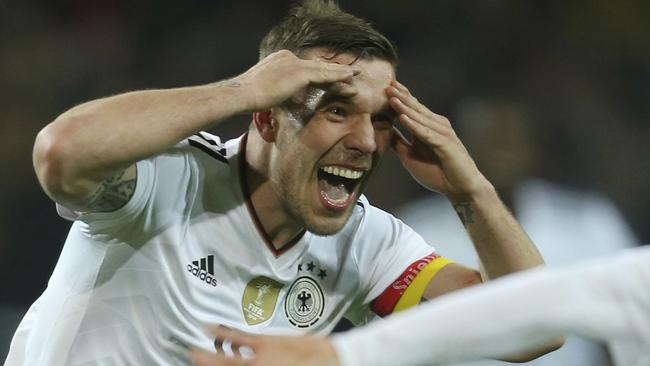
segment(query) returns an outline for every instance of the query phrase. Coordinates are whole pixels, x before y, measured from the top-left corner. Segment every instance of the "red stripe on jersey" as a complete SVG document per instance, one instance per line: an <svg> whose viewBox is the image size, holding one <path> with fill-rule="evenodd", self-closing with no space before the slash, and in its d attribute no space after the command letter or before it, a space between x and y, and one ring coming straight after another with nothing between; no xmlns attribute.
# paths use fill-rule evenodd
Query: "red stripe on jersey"
<svg viewBox="0 0 650 366"><path fill-rule="evenodd" d="M382 317L386 316L392 313L395 306L408 287L418 274L424 268L435 259L440 257L439 253L434 252L414 262L399 276L397 280L390 285L387 289L372 302L371 307L372 311Z"/></svg>

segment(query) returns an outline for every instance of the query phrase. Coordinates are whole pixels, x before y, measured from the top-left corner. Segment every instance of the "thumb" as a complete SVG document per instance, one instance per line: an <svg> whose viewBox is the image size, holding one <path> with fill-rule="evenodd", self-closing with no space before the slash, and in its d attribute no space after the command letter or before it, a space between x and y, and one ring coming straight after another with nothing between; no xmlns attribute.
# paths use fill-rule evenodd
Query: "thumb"
<svg viewBox="0 0 650 366"><path fill-rule="evenodd" d="M395 151L403 165L407 159L408 160L412 147L412 146L404 136L397 128L393 127L393 138L391 142L391 146Z"/></svg>

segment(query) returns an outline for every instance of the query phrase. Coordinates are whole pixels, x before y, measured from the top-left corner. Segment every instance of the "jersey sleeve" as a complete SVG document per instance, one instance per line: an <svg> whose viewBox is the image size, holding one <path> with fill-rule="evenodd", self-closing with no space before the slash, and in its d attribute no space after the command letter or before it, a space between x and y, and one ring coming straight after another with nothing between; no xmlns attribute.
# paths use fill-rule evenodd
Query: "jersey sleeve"
<svg viewBox="0 0 650 366"><path fill-rule="evenodd" d="M390 313L421 271L440 256L433 247L426 243L423 238L400 220L380 209L372 206L364 198L361 202L364 208L364 215L356 234L353 255L358 267L361 286L358 298L346 315L349 320L358 325L366 322L373 318L375 314L386 315ZM384 299L384 309L390 309L382 313L376 309L375 303L379 298Z"/></svg>
<svg viewBox="0 0 650 366"><path fill-rule="evenodd" d="M188 209L193 195L196 177L196 160L187 148L188 143L184 141L165 153L136 163L137 175L136 187L133 195L125 205L119 209L111 212L75 212L57 204L57 210L62 217L71 220L78 220L84 223L83 231L87 235L106 235L108 239L119 236L146 240L148 233L152 233L163 227L177 216ZM111 240L103 240L109 243Z"/></svg>

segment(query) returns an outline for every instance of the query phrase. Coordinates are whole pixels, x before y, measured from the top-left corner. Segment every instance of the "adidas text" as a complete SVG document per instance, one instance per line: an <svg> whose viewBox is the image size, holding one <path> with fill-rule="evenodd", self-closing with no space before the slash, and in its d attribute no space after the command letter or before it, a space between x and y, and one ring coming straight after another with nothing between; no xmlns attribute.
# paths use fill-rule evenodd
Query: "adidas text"
<svg viewBox="0 0 650 366"><path fill-rule="evenodd" d="M188 264L187 267L188 272L192 273L194 276L211 285L214 287L218 286L217 285L217 280L212 277L207 271L194 266Z"/></svg>

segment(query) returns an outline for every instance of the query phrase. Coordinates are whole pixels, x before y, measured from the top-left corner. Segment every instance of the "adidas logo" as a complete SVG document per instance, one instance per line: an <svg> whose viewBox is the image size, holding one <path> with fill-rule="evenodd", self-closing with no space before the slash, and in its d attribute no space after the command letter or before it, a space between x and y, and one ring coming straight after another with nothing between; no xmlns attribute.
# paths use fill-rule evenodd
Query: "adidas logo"
<svg viewBox="0 0 650 366"><path fill-rule="evenodd" d="M190 264L187 265L187 269L191 274L214 287L218 286L217 285L217 280L213 278L214 274L214 255L210 255L208 256L194 261Z"/></svg>

